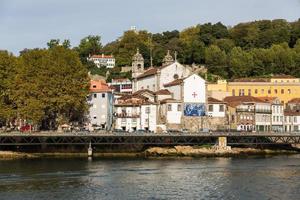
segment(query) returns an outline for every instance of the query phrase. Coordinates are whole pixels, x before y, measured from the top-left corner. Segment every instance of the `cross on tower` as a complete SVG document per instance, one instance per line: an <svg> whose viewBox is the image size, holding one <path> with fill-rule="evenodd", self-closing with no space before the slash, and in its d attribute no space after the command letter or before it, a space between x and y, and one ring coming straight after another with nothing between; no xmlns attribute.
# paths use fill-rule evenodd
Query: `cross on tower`
<svg viewBox="0 0 300 200"><path fill-rule="evenodd" d="M193 92L192 96L195 98L196 98L197 94L198 93Z"/></svg>

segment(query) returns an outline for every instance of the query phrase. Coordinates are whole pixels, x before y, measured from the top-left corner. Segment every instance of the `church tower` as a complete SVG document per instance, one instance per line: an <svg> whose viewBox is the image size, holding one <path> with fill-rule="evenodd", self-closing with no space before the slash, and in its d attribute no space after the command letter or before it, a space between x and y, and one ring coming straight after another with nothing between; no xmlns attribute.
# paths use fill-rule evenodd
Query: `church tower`
<svg viewBox="0 0 300 200"><path fill-rule="evenodd" d="M170 52L168 49L167 54L164 58L163 61L163 66L165 66L170 65L174 63L174 59L173 58L170 54Z"/></svg>
<svg viewBox="0 0 300 200"><path fill-rule="evenodd" d="M139 53L139 49L137 49L137 53L133 56L132 61L132 78L135 78L144 72L144 60L143 56Z"/></svg>

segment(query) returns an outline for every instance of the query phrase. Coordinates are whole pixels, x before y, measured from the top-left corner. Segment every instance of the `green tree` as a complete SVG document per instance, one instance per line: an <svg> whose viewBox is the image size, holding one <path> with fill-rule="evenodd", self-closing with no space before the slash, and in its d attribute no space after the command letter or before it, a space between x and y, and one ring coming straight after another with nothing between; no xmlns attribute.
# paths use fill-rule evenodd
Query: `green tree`
<svg viewBox="0 0 300 200"><path fill-rule="evenodd" d="M205 53L205 63L207 64L208 70L211 73L222 76L223 78L228 77L227 70L228 72L227 65L227 57L225 52L221 50L218 46L214 45L209 46L211 47L206 48Z"/></svg>
<svg viewBox="0 0 300 200"><path fill-rule="evenodd" d="M230 66L229 70L230 76L234 78L247 77L249 76L252 69L253 63L253 58L252 54L248 52L243 50L239 47L234 47L236 48L233 48L229 56L229 66Z"/></svg>
<svg viewBox="0 0 300 200"><path fill-rule="evenodd" d="M0 123L3 123L3 125L11 120L16 117L16 115L14 111L14 105L12 101L10 100L9 95L9 89L11 85L15 85L11 80L11 78L15 75L15 71L17 68L17 58L15 57L11 54L6 51L0 51Z"/></svg>
<svg viewBox="0 0 300 200"><path fill-rule="evenodd" d="M20 65L16 71L16 75L13 80L15 84L11 86L10 90L11 92L10 96L12 100L16 105L17 111L19 118L32 121L35 126L40 126L44 129L56 129L61 123L76 121L80 120L87 108L86 101L86 96L88 93L89 80L87 76L87 70L81 63L78 54L72 50L60 46L56 46L48 50L30 50L24 53L20 57Z"/></svg>

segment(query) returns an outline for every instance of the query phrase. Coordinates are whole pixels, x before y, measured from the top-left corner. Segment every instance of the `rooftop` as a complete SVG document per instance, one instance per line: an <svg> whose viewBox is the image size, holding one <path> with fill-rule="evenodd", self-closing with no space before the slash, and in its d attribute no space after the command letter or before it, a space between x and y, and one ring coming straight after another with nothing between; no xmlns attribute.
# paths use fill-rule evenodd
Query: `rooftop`
<svg viewBox="0 0 300 200"><path fill-rule="evenodd" d="M91 80L90 83L90 92L95 92L93 93L102 92L111 92L112 90L104 80Z"/></svg>
<svg viewBox="0 0 300 200"><path fill-rule="evenodd" d="M157 95L171 95L171 92L169 90L165 89L162 89L154 93Z"/></svg>
<svg viewBox="0 0 300 200"><path fill-rule="evenodd" d="M169 87L177 85L180 85L183 81L183 79L177 79L168 83L164 84L164 87Z"/></svg>
<svg viewBox="0 0 300 200"><path fill-rule="evenodd" d="M225 104L225 102L223 101L221 101L212 97L208 97L208 103L211 104Z"/></svg>
<svg viewBox="0 0 300 200"><path fill-rule="evenodd" d="M107 55L101 54L103 55L93 55L89 57L91 58L115 58L111 55Z"/></svg>
<svg viewBox="0 0 300 200"><path fill-rule="evenodd" d="M223 101L227 103L229 106L234 107L235 107L243 103L266 103L266 102L258 98L251 96L227 96L229 97L225 97Z"/></svg>

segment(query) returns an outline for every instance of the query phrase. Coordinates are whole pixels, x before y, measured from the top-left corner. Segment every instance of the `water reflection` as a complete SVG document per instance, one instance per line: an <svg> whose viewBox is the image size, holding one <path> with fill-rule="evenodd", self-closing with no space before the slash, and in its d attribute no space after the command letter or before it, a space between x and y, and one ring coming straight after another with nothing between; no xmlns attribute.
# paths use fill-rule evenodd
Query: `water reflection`
<svg viewBox="0 0 300 200"><path fill-rule="evenodd" d="M297 199L300 195L300 155L295 156L280 156L265 158L258 157L246 158L219 158L156 160L110 160L94 159L90 162L86 159L46 159L34 160L0 161L0 199L116 199L256 199Z"/></svg>

